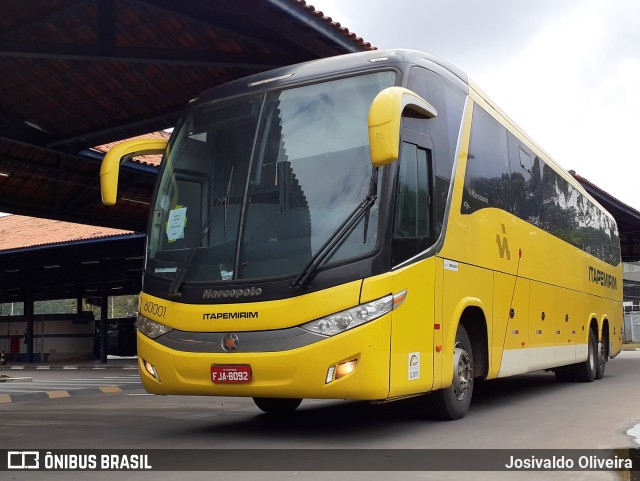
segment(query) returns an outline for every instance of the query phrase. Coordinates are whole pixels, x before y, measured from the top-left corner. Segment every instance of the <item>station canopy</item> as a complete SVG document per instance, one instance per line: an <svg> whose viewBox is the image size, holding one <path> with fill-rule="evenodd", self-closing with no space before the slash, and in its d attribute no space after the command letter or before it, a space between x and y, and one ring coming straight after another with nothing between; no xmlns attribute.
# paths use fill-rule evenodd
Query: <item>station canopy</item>
<svg viewBox="0 0 640 481"><path fill-rule="evenodd" d="M0 18L0 212L111 228L123 231L92 234L80 239L54 243L49 247L29 244L30 231L25 231L23 248L0 246L0 302L21 299L29 283L40 299L87 291L106 281L110 294L138 292L143 250L145 230L151 194L157 170L157 160L129 161L121 168L118 205L103 206L99 191L99 170L106 144L141 135L167 136L161 131L172 126L188 101L203 91L226 82L272 68L329 56L374 49L370 44L302 0L28 0L3 0ZM624 261L640 260L640 212L623 204L582 177L575 175L591 194L615 216L620 228ZM108 267L99 274L91 265L100 263Z"/></svg>
<svg viewBox="0 0 640 481"><path fill-rule="evenodd" d="M139 293L144 245L144 231L159 159L144 159L127 162L121 169L119 189L121 198L116 206L103 206L99 191L99 168L105 149L113 142L141 135L167 136L162 130L173 126L182 108L201 92L225 82L273 68L335 55L373 49L368 43L302 0L28 0L3 0L0 18L0 211L19 215L0 218L0 303L82 296Z"/></svg>
<svg viewBox="0 0 640 481"><path fill-rule="evenodd" d="M156 169L153 165L133 162L123 168L120 181L120 191L124 200L112 207L102 206L98 186L100 161L103 154L94 150L96 146L171 127L188 101L204 90L234 79L269 69L319 58L372 49L371 45L301 0L28 0L3 0L0 18L0 211L18 214L140 231L145 230L148 205Z"/></svg>

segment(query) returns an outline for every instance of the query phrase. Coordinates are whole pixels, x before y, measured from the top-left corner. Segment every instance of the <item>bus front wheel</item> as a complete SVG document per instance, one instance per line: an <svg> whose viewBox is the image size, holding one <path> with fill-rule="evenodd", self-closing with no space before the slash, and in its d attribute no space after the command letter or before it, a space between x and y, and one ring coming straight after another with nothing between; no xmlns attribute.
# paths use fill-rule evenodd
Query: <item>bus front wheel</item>
<svg viewBox="0 0 640 481"><path fill-rule="evenodd" d="M428 396L430 401L430 406L433 417L444 420L455 420L464 417L469 408L472 396L474 384L474 367L472 346L467 333L464 327L460 325L457 330L454 348L453 367L453 380L452 385L446 388L439 390Z"/></svg>
<svg viewBox="0 0 640 481"><path fill-rule="evenodd" d="M267 414L278 415L288 414L296 410L301 403L303 399L293 398L270 398L254 397L253 399L257 407Z"/></svg>

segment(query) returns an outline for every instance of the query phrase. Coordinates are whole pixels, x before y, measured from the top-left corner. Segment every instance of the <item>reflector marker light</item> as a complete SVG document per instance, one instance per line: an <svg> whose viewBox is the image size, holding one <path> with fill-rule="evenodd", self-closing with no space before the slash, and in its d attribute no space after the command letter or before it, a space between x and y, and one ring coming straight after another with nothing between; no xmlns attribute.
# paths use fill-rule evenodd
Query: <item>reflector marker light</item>
<svg viewBox="0 0 640 481"><path fill-rule="evenodd" d="M407 296L408 292L408 290L406 289L398 293L393 296L393 308L394 310L400 306L405 300Z"/></svg>
<svg viewBox="0 0 640 481"><path fill-rule="evenodd" d="M334 377L334 374L336 367L335 365L331 366L330 366L327 372L325 383L326 384L331 383Z"/></svg>

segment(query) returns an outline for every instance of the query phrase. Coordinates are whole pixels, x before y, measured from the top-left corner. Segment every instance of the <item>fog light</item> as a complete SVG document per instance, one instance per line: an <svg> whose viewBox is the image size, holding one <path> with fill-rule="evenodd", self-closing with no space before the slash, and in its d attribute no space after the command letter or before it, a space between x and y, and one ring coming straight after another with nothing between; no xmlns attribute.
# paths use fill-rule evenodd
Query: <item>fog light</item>
<svg viewBox="0 0 640 481"><path fill-rule="evenodd" d="M145 360L144 361L144 366L147 372L159 382L160 382L160 379L158 374L154 366L149 362Z"/></svg>
<svg viewBox="0 0 640 481"><path fill-rule="evenodd" d="M341 378L353 372L356 368L357 360L352 360L339 364L337 367L335 377L336 380Z"/></svg>

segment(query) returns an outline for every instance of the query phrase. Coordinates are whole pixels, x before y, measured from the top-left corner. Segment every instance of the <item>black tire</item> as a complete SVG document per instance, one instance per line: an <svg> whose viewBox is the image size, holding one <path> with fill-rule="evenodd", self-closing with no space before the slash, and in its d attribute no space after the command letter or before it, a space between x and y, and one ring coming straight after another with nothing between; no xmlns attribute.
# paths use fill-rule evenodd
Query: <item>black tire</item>
<svg viewBox="0 0 640 481"><path fill-rule="evenodd" d="M257 407L268 414L277 415L281 415L288 414L296 410L301 403L303 399L293 398L270 398L254 397L253 399Z"/></svg>
<svg viewBox="0 0 640 481"><path fill-rule="evenodd" d="M589 330L588 347L588 355L586 360L582 363L576 364L574 369L577 380L581 382L591 382L595 381L598 362L598 353L596 337L592 329Z"/></svg>
<svg viewBox="0 0 640 481"><path fill-rule="evenodd" d="M603 335L602 342L598 344L598 360L596 368L595 379L598 380L604 377L606 363L608 360L608 355L609 341L608 337Z"/></svg>
<svg viewBox="0 0 640 481"><path fill-rule="evenodd" d="M562 366L564 367L555 368L554 371L557 380L561 382L573 382L576 378L573 366Z"/></svg>
<svg viewBox="0 0 640 481"><path fill-rule="evenodd" d="M461 324L457 329L453 360L453 382L451 386L437 391L427 396L431 416L436 419L447 420L456 420L465 416L469 408L472 398L474 383L474 367L472 346L467 333L464 327Z"/></svg>

